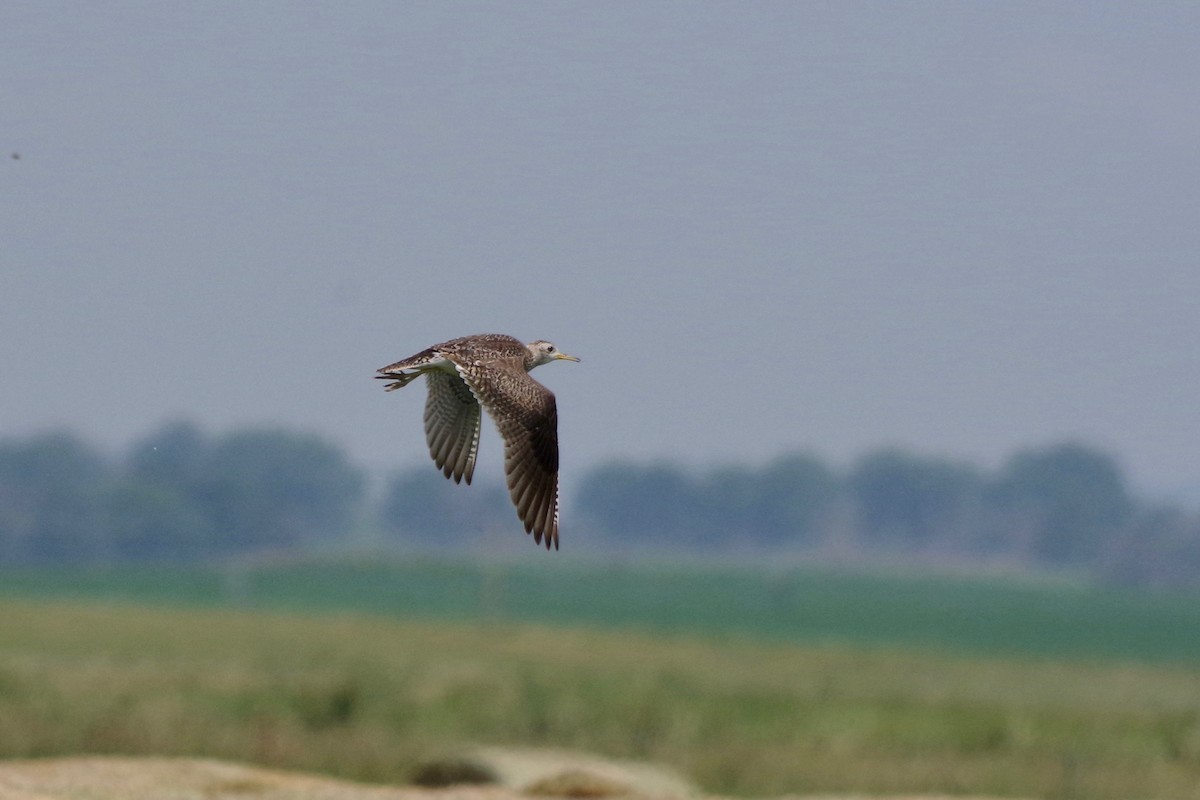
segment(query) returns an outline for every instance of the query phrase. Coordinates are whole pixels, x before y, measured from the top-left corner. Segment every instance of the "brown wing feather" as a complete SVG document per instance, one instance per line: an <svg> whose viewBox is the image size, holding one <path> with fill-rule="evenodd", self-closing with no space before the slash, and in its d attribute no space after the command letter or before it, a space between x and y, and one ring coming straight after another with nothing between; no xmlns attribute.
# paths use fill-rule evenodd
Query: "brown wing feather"
<svg viewBox="0 0 1200 800"><path fill-rule="evenodd" d="M536 542L558 549L558 455L556 402L553 393L529 376L520 362L514 358L491 362L486 366L454 359L459 372L497 425L504 443L506 479L511 498L527 533L532 533Z"/></svg>
<svg viewBox="0 0 1200 800"><path fill-rule="evenodd" d="M438 357L437 346L428 348L414 355L381 368L377 371L385 374L377 377L388 377L386 373L392 373L407 369L413 369L427 365Z"/></svg>
<svg viewBox="0 0 1200 800"><path fill-rule="evenodd" d="M467 384L457 375L432 369L426 375L428 394L424 416L425 431L431 456L444 475L457 483L464 479L471 484L479 442L481 413L479 405Z"/></svg>

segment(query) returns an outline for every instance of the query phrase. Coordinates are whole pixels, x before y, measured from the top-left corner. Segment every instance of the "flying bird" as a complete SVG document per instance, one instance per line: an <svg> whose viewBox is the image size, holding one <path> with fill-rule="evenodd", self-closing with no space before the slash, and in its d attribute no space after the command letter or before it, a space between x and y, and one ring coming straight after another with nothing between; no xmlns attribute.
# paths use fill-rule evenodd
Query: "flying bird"
<svg viewBox="0 0 1200 800"><path fill-rule="evenodd" d="M506 482L519 518L537 543L558 549L558 452L556 400L551 391L528 375L533 368L556 360L581 361L559 351L553 343L541 339L527 344L504 334L483 334L457 338L428 348L412 356L379 369L375 378L392 381L383 387L389 392L403 387L421 375L425 375L428 389L424 418L426 437L431 457L447 478L471 483L479 442L482 408L486 409L498 428L504 444Z"/></svg>

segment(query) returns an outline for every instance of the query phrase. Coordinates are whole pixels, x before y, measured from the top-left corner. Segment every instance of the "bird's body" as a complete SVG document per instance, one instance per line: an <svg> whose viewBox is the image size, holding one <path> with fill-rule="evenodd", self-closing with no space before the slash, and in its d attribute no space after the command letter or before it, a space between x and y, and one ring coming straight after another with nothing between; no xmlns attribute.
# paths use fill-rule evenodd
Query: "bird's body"
<svg viewBox="0 0 1200 800"><path fill-rule="evenodd" d="M422 374L427 378L428 392L424 418L426 436L431 456L447 478L471 483L479 443L481 407L487 409L504 440L506 480L511 497L527 533L532 533L536 542L558 548L558 456L556 404L554 394L528 375L531 369L554 360L580 360L559 352L554 345L541 339L527 345L513 337L500 334L484 334L454 339L434 346L379 370L378 378L392 381L384 387L389 391L403 387Z"/></svg>

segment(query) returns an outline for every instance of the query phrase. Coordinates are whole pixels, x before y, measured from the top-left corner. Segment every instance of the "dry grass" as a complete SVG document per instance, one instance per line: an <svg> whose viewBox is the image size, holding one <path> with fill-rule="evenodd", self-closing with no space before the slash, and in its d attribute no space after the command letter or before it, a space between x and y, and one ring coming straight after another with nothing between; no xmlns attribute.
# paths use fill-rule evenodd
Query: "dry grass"
<svg viewBox="0 0 1200 800"><path fill-rule="evenodd" d="M673 765L711 792L761 796L817 792L985 794L1053 798L1193 797L1200 782L1200 671L1194 668L948 657L909 651L800 646L551 629L519 625L415 624L356 617L308 617L216 611L156 611L63 604L2 603L0 615L0 758L99 753L214 757L378 782L405 782L422 758L469 741L487 744L564 747Z"/></svg>

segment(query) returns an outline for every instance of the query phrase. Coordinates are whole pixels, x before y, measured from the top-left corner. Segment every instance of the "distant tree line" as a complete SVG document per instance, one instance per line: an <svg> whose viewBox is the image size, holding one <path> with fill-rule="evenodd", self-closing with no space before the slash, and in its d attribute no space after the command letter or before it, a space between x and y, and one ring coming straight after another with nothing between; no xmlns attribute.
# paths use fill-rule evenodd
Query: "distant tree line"
<svg viewBox="0 0 1200 800"><path fill-rule="evenodd" d="M0 442L0 560L5 562L181 561L292 547L343 536L352 529L364 499L364 473L349 463L339 449L317 437L275 429L249 429L210 438L188 423L175 423L134 444L120 459L109 459L74 434L58 433Z"/></svg>
<svg viewBox="0 0 1200 800"><path fill-rule="evenodd" d="M1021 451L993 472L969 464L892 448L869 453L843 471L808 453L790 454L760 466L732 465L698 472L673 463L608 462L586 473L570 505L572 536L610 551L678 550L701 555L749 554L861 560L1026 566L1077 571L1133 584L1200 584L1200 514L1135 498L1114 458L1091 447L1067 443ZM0 563L178 562L347 544L363 536L452 548L478 544L486 530L520 531L501 483L484 481L467 490L444 479L431 465L398 471L373 493L364 473L334 445L314 435L273 428L249 428L214 436L182 421L165 426L110 458L76 435L62 432L0 441Z"/></svg>
<svg viewBox="0 0 1200 800"><path fill-rule="evenodd" d="M997 470L988 473L970 464L892 448L867 454L841 473L814 455L788 455L760 467L737 465L696 473L668 463L650 464L610 463L587 475L577 501L579 511L607 539L642 544L661 541L695 550L747 550L887 562L978 564L1071 570L1131 584L1200 584L1200 515L1134 498L1115 459L1096 449L1072 442L1019 451Z"/></svg>

